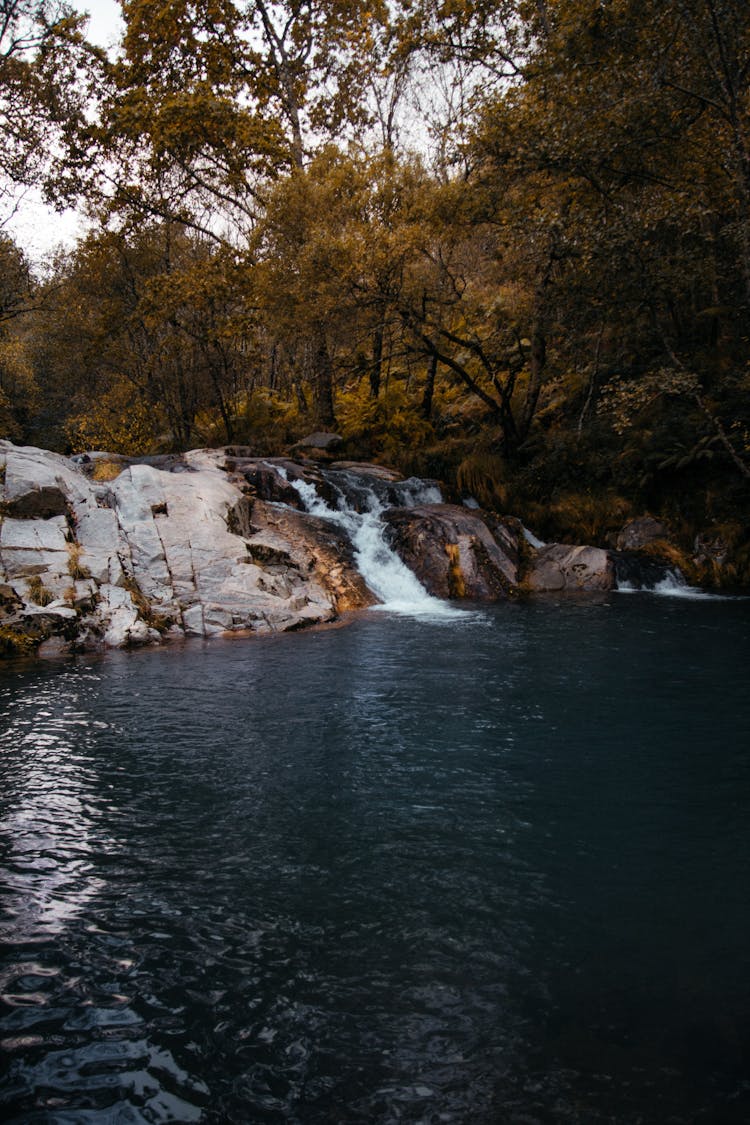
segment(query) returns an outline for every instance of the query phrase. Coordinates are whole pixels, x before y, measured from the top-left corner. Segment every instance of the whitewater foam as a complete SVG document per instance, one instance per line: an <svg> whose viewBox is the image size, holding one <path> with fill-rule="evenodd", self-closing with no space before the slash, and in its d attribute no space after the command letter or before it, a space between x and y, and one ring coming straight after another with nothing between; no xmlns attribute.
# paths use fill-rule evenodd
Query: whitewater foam
<svg viewBox="0 0 750 1125"><path fill-rule="evenodd" d="M359 512L349 504L344 493L329 476L327 480L337 494L337 507L333 508L321 497L313 484L299 480L288 480L298 493L307 512L335 523L345 531L353 546L355 563L368 587L381 602L372 609L403 615L435 620L465 618L469 613L429 594L423 585L386 541L382 514L385 509L375 491L358 479L360 502L364 492L365 510ZM405 481L401 499L404 506L409 507L421 503L435 503L441 500L439 491L433 484L420 487L421 481Z"/></svg>
<svg viewBox="0 0 750 1125"><path fill-rule="evenodd" d="M726 600L724 596L705 591L697 587L689 586L681 574L672 570L668 570L663 577L652 584L639 586L627 581L618 582L616 591L620 593L644 593L664 597L679 598L689 600Z"/></svg>

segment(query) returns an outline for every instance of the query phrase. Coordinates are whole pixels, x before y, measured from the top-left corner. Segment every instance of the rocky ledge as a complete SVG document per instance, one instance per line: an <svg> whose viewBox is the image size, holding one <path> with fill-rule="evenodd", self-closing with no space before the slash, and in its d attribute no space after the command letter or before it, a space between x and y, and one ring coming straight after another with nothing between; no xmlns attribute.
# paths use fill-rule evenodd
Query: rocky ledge
<svg viewBox="0 0 750 1125"><path fill-rule="evenodd" d="M236 449L198 450L178 456L130 459L99 453L72 458L0 441L0 650L9 653L39 651L43 654L154 643L187 636L283 632L334 620L341 612L366 607L377 601L357 568L352 542L339 521L325 517L325 504L362 511L374 503L382 515L383 535L432 595L496 600L527 591L611 590L616 581L612 554L595 548L536 544L516 519L500 520L481 511L441 502L436 484L406 481L384 467L335 462L323 468L310 461L251 457ZM307 511L299 485L313 486L321 501L313 515Z"/></svg>

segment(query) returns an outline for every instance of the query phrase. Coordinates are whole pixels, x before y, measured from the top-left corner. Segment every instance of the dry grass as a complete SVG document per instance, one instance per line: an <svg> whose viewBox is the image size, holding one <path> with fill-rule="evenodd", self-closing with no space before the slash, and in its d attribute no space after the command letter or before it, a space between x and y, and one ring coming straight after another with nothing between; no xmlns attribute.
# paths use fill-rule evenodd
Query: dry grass
<svg viewBox="0 0 750 1125"><path fill-rule="evenodd" d="M68 571L70 575L75 581L89 579L91 575L90 571L80 562L82 550L78 543L68 544L68 552L69 556L68 565Z"/></svg>
<svg viewBox="0 0 750 1125"><path fill-rule="evenodd" d="M45 587L39 574L27 578L27 584L30 600L36 604L43 607L55 600L55 596L49 589Z"/></svg>
<svg viewBox="0 0 750 1125"><path fill-rule="evenodd" d="M91 476L94 481L103 482L111 481L117 478L126 466L118 462L106 460L100 460L95 462Z"/></svg>

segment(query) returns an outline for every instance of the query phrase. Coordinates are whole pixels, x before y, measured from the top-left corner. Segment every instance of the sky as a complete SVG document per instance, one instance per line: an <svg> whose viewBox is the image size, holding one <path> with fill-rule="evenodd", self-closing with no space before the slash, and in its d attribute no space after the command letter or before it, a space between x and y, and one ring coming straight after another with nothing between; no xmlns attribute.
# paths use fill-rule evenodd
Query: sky
<svg viewBox="0 0 750 1125"><path fill-rule="evenodd" d="M60 245L71 245L84 226L82 216L73 210L58 214L44 204L38 191L28 189L18 201L16 214L11 217L4 228L19 244L33 263L39 263L48 254ZM122 29L119 3L115 0L72 0L73 7L89 16L88 33L92 41L106 48L116 45Z"/></svg>

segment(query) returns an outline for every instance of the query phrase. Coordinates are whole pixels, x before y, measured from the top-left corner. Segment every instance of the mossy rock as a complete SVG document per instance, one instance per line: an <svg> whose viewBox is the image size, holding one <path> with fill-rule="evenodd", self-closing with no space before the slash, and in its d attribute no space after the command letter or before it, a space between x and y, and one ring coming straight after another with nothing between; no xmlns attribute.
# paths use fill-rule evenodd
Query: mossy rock
<svg viewBox="0 0 750 1125"><path fill-rule="evenodd" d="M35 636L9 625L0 626L0 658L6 658L30 656L34 655L39 645L44 638L40 636Z"/></svg>

